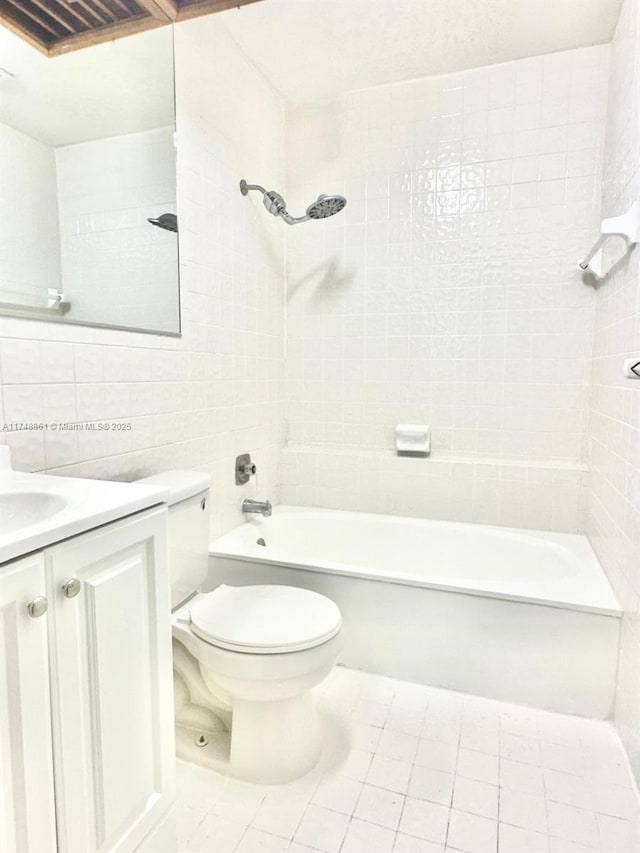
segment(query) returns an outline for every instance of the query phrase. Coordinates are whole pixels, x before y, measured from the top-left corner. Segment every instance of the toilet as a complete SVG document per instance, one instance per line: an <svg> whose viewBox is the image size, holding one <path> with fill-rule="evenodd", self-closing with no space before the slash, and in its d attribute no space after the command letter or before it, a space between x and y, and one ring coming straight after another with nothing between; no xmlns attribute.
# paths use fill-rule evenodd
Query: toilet
<svg viewBox="0 0 640 853"><path fill-rule="evenodd" d="M209 475L188 471L171 471L137 481L167 488L169 511L169 569L171 584L177 755L247 781L269 784L288 782L311 770L320 757L321 743L317 713L311 689L324 680L336 663L340 648L341 614L335 602L310 590L279 585L221 586L206 594L198 591L207 576L209 530L208 525Z"/></svg>

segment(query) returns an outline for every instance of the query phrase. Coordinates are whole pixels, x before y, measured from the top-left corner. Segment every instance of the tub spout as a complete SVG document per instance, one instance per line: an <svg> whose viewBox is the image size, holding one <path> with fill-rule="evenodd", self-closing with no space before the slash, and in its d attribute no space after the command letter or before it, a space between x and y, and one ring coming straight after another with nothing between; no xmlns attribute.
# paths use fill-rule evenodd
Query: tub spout
<svg viewBox="0 0 640 853"><path fill-rule="evenodd" d="M272 512L272 506L269 500L263 501L259 501L251 499L245 499L242 504L242 511L246 513L257 513L267 517L271 516Z"/></svg>

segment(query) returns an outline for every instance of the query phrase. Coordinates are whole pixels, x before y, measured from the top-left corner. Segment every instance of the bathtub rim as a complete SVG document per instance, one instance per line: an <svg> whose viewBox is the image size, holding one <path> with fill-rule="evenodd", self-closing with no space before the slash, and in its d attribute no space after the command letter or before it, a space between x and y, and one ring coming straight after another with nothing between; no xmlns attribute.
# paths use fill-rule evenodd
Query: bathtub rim
<svg viewBox="0 0 640 853"><path fill-rule="evenodd" d="M314 571L330 575L340 575L360 579L479 597L509 601L606 616L617 619L622 619L623 611L588 539L580 534L569 534L487 525L475 523L427 519L321 508L280 505L274 508L274 514L291 516L311 513L326 515L363 515L376 520L419 523L430 525L444 525L456 528L482 528L487 533L512 537L526 537L543 540L554 546L568 548L563 539L572 539L575 546L580 548L598 571L606 583L615 606L591 604L563 599L547 598L529 594L444 583L418 577L409 573L402 576L391 576L365 566L355 568L347 564L326 560L305 561L296 559L296 561L249 552L240 548L240 541L236 550L222 549L216 544L225 539L229 540L233 535L250 526L260 531L260 520L246 522L209 543L209 558L217 557L241 562L245 561L257 564L267 564L302 571ZM578 558L582 555L573 553Z"/></svg>
<svg viewBox="0 0 640 853"><path fill-rule="evenodd" d="M408 586L477 597L502 600L575 611L620 619L623 615L623 610L565 601L557 601L512 593L502 593L495 591L421 581L410 577L392 577L371 573L364 570L356 571L343 564L326 561L322 564L306 564L289 562L279 559L269 559L212 550L210 545L209 557L218 557L239 562L245 561L259 565L271 563L275 566L306 572L318 572L324 574L343 576L364 580L368 580L404 586Z"/></svg>

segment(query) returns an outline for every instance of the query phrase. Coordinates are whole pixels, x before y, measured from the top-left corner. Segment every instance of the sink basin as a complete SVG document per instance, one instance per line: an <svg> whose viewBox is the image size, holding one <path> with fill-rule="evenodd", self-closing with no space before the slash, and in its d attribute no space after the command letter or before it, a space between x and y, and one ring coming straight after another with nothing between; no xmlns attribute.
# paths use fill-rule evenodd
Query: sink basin
<svg viewBox="0 0 640 853"><path fill-rule="evenodd" d="M59 495L45 492L24 490L18 492L14 491L0 492L0 534L7 534L44 521L64 509L67 505L67 501Z"/></svg>
<svg viewBox="0 0 640 853"><path fill-rule="evenodd" d="M165 487L85 479L45 474L13 471L9 447L3 444L0 434L0 574L4 564L8 561L133 514L164 503L168 495Z"/></svg>

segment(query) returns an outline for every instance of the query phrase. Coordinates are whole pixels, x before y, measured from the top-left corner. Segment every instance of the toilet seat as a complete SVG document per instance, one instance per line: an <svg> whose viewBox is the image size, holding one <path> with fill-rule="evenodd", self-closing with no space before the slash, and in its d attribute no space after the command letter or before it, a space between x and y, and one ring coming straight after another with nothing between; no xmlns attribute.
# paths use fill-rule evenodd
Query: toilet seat
<svg viewBox="0 0 640 853"><path fill-rule="evenodd" d="M299 651L312 648L328 641L338 633L342 624L340 610L334 602L322 595L309 590L280 585L261 585L237 587L222 585L210 593L198 596L189 609L191 629L202 640L223 649L251 654L275 654Z"/></svg>

